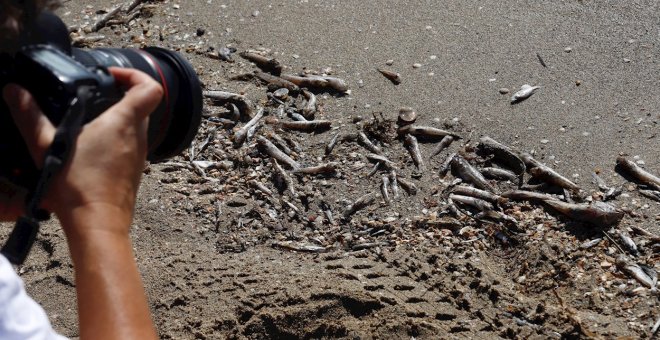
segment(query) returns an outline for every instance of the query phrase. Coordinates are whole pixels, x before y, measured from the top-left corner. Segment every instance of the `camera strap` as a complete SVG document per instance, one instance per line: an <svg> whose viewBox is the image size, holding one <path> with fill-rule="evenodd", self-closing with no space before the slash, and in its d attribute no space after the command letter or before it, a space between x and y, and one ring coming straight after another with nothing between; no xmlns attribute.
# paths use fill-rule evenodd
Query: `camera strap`
<svg viewBox="0 0 660 340"><path fill-rule="evenodd" d="M77 91L77 96L72 100L66 113L57 128L53 141L46 152L42 169L36 186L33 192L28 196L24 215L18 218L9 238L0 251L10 262L16 265L22 264L28 255L36 239L39 229L39 222L48 220L49 212L39 208L55 175L61 170L71 155L77 138L82 128L86 115L87 102L91 99L92 93L89 86L80 86Z"/></svg>

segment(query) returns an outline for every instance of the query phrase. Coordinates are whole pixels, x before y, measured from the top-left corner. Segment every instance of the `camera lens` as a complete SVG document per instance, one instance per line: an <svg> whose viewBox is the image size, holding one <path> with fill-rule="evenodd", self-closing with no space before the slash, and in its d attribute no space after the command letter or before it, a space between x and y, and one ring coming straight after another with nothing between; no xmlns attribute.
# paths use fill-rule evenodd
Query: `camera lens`
<svg viewBox="0 0 660 340"><path fill-rule="evenodd" d="M200 82L191 65L176 52L156 47L149 47L144 49L93 49L89 50L73 49L72 54L74 58L86 66L95 67L95 66L133 68L144 72L160 83L164 90L163 100L158 107L150 116L148 135L149 149L147 158L151 161L160 161L179 154L189 146L194 138L201 122L202 102L202 95Z"/></svg>

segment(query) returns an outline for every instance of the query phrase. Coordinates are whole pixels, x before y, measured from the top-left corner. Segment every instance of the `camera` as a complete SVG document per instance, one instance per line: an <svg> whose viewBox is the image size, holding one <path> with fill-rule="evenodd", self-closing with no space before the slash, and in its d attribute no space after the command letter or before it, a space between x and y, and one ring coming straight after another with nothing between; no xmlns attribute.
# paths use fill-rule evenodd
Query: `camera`
<svg viewBox="0 0 660 340"><path fill-rule="evenodd" d="M149 75L161 84L164 90L163 100L150 116L148 131L148 160L155 162L175 156L187 148L194 138L201 122L202 94L200 82L192 66L177 52L157 47L137 49L102 48L85 50L72 47L66 26L58 17L45 11L39 17L29 35L23 36L20 50L13 54L0 54L0 88L9 83L16 83L27 89L33 96L44 113L55 126L59 124L75 99L81 86L87 87L91 94L86 103L83 124L91 121L123 97L123 90L118 87L108 70L112 66L137 69ZM39 175L25 144L11 117L4 101L0 99L0 179L0 185L12 184L29 191L33 190Z"/></svg>

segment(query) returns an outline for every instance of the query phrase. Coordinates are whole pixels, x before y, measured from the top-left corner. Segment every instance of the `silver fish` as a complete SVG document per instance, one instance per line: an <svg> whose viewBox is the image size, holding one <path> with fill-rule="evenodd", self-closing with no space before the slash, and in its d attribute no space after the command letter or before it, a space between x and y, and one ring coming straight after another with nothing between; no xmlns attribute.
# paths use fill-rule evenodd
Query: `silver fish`
<svg viewBox="0 0 660 340"><path fill-rule="evenodd" d="M416 138L410 134L406 134L404 138L404 143L408 150L415 164L419 171L424 172L425 169L423 161L422 156L419 149L419 145Z"/></svg>
<svg viewBox="0 0 660 340"><path fill-rule="evenodd" d="M456 139L460 139L461 137L454 133L444 130L432 127L415 125L410 124L399 128L398 130L398 134L402 135L407 133L422 139L436 140L444 138L446 136L451 136Z"/></svg>
<svg viewBox="0 0 660 340"><path fill-rule="evenodd" d="M459 155L457 155L452 158L451 165L452 172L465 181L470 183L481 189L490 191L495 192L496 190L483 176L477 169L472 166L469 162Z"/></svg>
<svg viewBox="0 0 660 340"><path fill-rule="evenodd" d="M254 117L243 126L236 131L233 136L233 144L234 148L240 148L248 136L250 129L256 126L259 121L263 116L265 111L261 108Z"/></svg>
<svg viewBox="0 0 660 340"><path fill-rule="evenodd" d="M337 164L335 163L328 163L322 164L316 166L294 169L292 172L295 174L300 175L304 174L313 175L322 174L326 175L335 173Z"/></svg>
<svg viewBox="0 0 660 340"><path fill-rule="evenodd" d="M539 86L531 86L527 84L523 85L522 85L520 90L513 94L511 98L511 103L514 104L522 101L530 97L536 90L540 88Z"/></svg>
<svg viewBox="0 0 660 340"><path fill-rule="evenodd" d="M295 190L293 181L291 178L282 167L275 158L271 158L271 162L279 179L285 187L281 190L289 189L292 197L296 198L298 196Z"/></svg>
<svg viewBox="0 0 660 340"><path fill-rule="evenodd" d="M646 171L633 162L629 160L624 157L618 157L616 161L617 165L623 169L634 177L640 182L656 190L660 190L660 178Z"/></svg>
<svg viewBox="0 0 660 340"><path fill-rule="evenodd" d="M481 190L476 188L463 185L459 185L453 188L452 192L460 195L469 196L477 198L491 202L495 204L502 204L506 203L509 199L503 197L484 190Z"/></svg>
<svg viewBox="0 0 660 340"><path fill-rule="evenodd" d="M325 156L327 157L333 150L339 140L340 133L339 132L335 134L325 148Z"/></svg>
<svg viewBox="0 0 660 340"><path fill-rule="evenodd" d="M579 192L581 188L565 177L559 174L550 168L546 166L531 168L529 171L532 177L536 178L559 187L571 190L573 192Z"/></svg>
<svg viewBox="0 0 660 340"><path fill-rule="evenodd" d="M590 204L573 204L553 199L544 200L544 203L561 213L575 220L593 224L600 227L606 227L618 224L624 216L624 212L612 205L602 202L596 201Z"/></svg>
<svg viewBox="0 0 660 340"><path fill-rule="evenodd" d="M516 183L519 181L519 177L514 173L508 170L503 169L499 168L490 167L486 167L479 170L486 178L511 181L511 182Z"/></svg>
<svg viewBox="0 0 660 340"><path fill-rule="evenodd" d="M641 266L628 260L624 255L620 255L616 260L616 265L618 269L631 276L636 279L640 283L648 288L654 288L657 284L657 276L655 279L651 277L643 270Z"/></svg>
<svg viewBox="0 0 660 340"><path fill-rule="evenodd" d="M391 188L395 200L399 198L399 189L396 171L395 170L391 170L389 174Z"/></svg>
<svg viewBox="0 0 660 340"><path fill-rule="evenodd" d="M548 200L552 200L556 198L547 194L530 191L520 190L514 190L502 193L501 196L508 199L516 201L527 201L538 202L538 201L542 202Z"/></svg>
<svg viewBox="0 0 660 340"><path fill-rule="evenodd" d="M414 183L413 183L402 177L398 176L397 180L400 185L408 194L412 196L417 194L418 190Z"/></svg>
<svg viewBox="0 0 660 340"><path fill-rule="evenodd" d="M494 140L491 137L485 136L480 139L478 147L484 152L488 154L493 154L498 161L510 169L519 176L521 176L525 173L526 169L525 163L523 161L514 150L507 146Z"/></svg>
<svg viewBox="0 0 660 340"><path fill-rule="evenodd" d="M360 131L357 135L358 144L359 143L369 151L376 154L382 154L382 149L381 149L371 142L364 132Z"/></svg>
<svg viewBox="0 0 660 340"><path fill-rule="evenodd" d="M204 91L203 93L204 97L208 98L220 104L231 103L235 104L240 110L242 119L246 120L252 118L252 102L244 96L239 94L223 91Z"/></svg>
<svg viewBox="0 0 660 340"><path fill-rule="evenodd" d="M478 209L482 211L487 211L495 209L492 204L484 200L478 198L467 196L452 194L450 194L449 197L453 202L458 202L469 205Z"/></svg>
<svg viewBox="0 0 660 340"><path fill-rule="evenodd" d="M383 175L380 188L382 196L388 206L391 202L389 195L388 188L390 185L390 181L387 175Z"/></svg>
<svg viewBox="0 0 660 340"><path fill-rule="evenodd" d="M454 141L454 137L452 136L445 136L431 153L430 157L428 158L432 158L440 153L445 149L450 146L453 141Z"/></svg>
<svg viewBox="0 0 660 340"><path fill-rule="evenodd" d="M373 193L367 193L356 200L353 204L349 205L343 213L344 218L346 219L360 210L365 208L374 203L375 198Z"/></svg>
<svg viewBox="0 0 660 340"><path fill-rule="evenodd" d="M241 57L253 63L258 67L264 71L276 75L280 75L283 69L283 67L280 62L273 58L269 58L259 54L251 52L246 51L239 53Z"/></svg>
<svg viewBox="0 0 660 340"><path fill-rule="evenodd" d="M619 232L618 236L620 240L623 245L632 255L637 256L639 253L637 246L634 241L627 233L623 232Z"/></svg>
<svg viewBox="0 0 660 340"><path fill-rule="evenodd" d="M293 169L299 169L301 165L274 145L271 141L266 138L262 136L257 136L257 142L260 148L263 152L271 157Z"/></svg>
<svg viewBox="0 0 660 340"><path fill-rule="evenodd" d="M389 80L395 85L399 85L402 81L400 74L395 72L383 69L378 68L377 71L379 72L385 77Z"/></svg>
<svg viewBox="0 0 660 340"><path fill-rule="evenodd" d="M315 95L311 92L303 89L302 91L303 95L306 99L306 102L302 111L303 116L307 119L313 119L317 111L317 99Z"/></svg>

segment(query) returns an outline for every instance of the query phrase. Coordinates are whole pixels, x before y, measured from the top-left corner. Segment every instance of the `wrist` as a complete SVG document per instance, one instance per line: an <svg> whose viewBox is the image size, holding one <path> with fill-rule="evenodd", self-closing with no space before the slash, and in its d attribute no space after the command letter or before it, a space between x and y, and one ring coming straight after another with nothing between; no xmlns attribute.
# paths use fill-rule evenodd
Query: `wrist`
<svg viewBox="0 0 660 340"><path fill-rule="evenodd" d="M56 212L66 236L73 255L76 249L87 245L111 241L115 242L118 241L129 240L129 232L133 214L132 210L127 209L104 203L93 203L67 210Z"/></svg>

